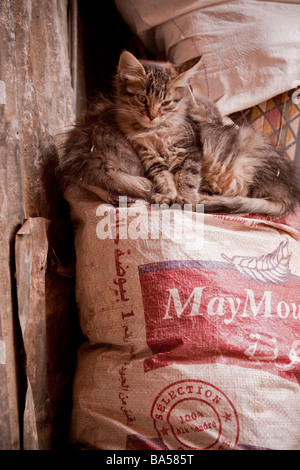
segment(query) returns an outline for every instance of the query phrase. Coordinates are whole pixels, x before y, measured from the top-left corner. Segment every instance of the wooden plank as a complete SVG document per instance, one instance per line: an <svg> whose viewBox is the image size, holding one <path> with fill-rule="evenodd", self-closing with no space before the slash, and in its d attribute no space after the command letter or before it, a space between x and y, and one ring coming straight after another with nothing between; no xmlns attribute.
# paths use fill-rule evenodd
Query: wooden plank
<svg viewBox="0 0 300 470"><path fill-rule="evenodd" d="M15 278L14 244L16 233L22 225L24 218L37 217L53 218L58 207L57 184L53 177L58 158L57 136L74 122L73 93L68 52L68 26L67 22L68 0L1 0L0 15L0 66L1 70L0 93L0 296L1 303L0 316L0 449L17 449L23 446L20 437L20 424L23 410L22 379L18 366L20 350Z"/></svg>
<svg viewBox="0 0 300 470"><path fill-rule="evenodd" d="M16 238L16 274L19 317L24 349L24 368L26 375L26 395L23 419L23 446L25 450L44 450L61 448L65 449L68 445L69 429L69 424L72 402L72 382L76 359L76 353L80 336L75 312L74 275L73 267L63 268L60 264L50 244L49 237L49 221L43 218L29 218L18 232Z"/></svg>
<svg viewBox="0 0 300 470"><path fill-rule="evenodd" d="M27 389L23 422L23 429L24 449L46 450L51 448L51 430L50 405L48 389L47 370L46 312L45 280L48 248L47 229L49 222L42 218L29 218L17 233L16 240L16 274L19 314L19 317L23 340L27 385Z"/></svg>

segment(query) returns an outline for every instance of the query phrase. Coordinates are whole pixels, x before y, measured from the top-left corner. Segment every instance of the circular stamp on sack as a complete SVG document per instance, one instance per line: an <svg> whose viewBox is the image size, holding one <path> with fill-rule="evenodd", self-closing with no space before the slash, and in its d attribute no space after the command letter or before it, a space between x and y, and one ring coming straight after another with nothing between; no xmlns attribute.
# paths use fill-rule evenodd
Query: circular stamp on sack
<svg viewBox="0 0 300 470"><path fill-rule="evenodd" d="M164 388L156 398L152 406L151 413L155 428L160 438L170 450L190 449L199 450L212 449L234 449L238 443L239 435L239 422L236 410L232 402L221 390L210 383L198 380L181 380L173 383Z"/></svg>

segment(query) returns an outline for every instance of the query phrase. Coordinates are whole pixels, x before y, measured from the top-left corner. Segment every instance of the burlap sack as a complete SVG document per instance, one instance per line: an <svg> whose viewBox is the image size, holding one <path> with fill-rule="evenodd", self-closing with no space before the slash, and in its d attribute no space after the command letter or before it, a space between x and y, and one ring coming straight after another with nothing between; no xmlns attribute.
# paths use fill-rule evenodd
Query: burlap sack
<svg viewBox="0 0 300 470"><path fill-rule="evenodd" d="M81 326L87 340L79 352L74 391L71 437L73 443L100 449L300 449L300 234L296 227L300 225L299 214L275 221L262 218L219 216L175 210L153 210L141 200L127 208L89 200L71 191L66 195L77 223L76 238L77 268L77 297Z"/></svg>

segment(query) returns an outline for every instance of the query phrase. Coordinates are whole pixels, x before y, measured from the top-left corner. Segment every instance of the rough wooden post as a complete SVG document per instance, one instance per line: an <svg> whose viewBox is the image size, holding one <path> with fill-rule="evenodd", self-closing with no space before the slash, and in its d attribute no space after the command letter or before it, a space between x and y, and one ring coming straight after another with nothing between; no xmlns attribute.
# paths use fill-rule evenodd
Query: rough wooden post
<svg viewBox="0 0 300 470"><path fill-rule="evenodd" d="M18 358L20 347L18 343L18 325L15 276L14 242L16 234L25 219L32 217L52 218L56 208L52 208L55 190L51 182L53 169L58 159L57 136L66 130L75 120L73 92L68 51L68 0L0 0L0 209L0 299L1 303L0 316L0 449L17 449L22 447L20 400Z"/></svg>

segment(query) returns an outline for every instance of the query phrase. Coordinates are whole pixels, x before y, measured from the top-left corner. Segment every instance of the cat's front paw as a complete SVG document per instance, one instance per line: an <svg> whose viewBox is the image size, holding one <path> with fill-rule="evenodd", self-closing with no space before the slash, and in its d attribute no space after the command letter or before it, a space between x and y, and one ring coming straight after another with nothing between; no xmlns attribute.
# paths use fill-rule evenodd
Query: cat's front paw
<svg viewBox="0 0 300 470"><path fill-rule="evenodd" d="M192 201L188 198L182 195L178 194L176 198L176 203L180 204L182 206L186 204L192 204Z"/></svg>
<svg viewBox="0 0 300 470"><path fill-rule="evenodd" d="M209 202L209 201L211 197L212 196L210 196L206 194L199 194L198 203L199 204L204 204L208 202Z"/></svg>
<svg viewBox="0 0 300 470"><path fill-rule="evenodd" d="M178 196L176 199L176 204L180 205L182 209L195 212L197 208L197 203L190 199L183 196Z"/></svg>
<svg viewBox="0 0 300 470"><path fill-rule="evenodd" d="M158 193L154 193L151 197L151 203L154 204L158 204L160 205L165 204L169 206L173 204L174 202L174 197L170 196L171 195L166 195Z"/></svg>
<svg viewBox="0 0 300 470"><path fill-rule="evenodd" d="M178 194L176 198L176 203L181 205L182 207L187 206L191 206L188 208L194 210L196 209L196 205L198 202L198 194Z"/></svg>
<svg viewBox="0 0 300 470"><path fill-rule="evenodd" d="M151 196L151 200L152 204L165 204L169 206L173 204L176 200L177 195L178 195L176 187L171 185L166 184L164 189L163 187L163 189L155 187Z"/></svg>

